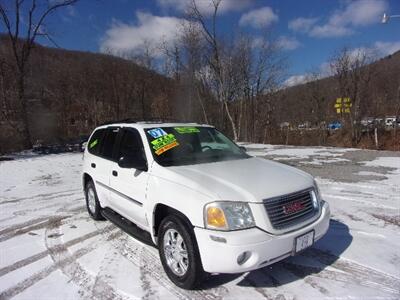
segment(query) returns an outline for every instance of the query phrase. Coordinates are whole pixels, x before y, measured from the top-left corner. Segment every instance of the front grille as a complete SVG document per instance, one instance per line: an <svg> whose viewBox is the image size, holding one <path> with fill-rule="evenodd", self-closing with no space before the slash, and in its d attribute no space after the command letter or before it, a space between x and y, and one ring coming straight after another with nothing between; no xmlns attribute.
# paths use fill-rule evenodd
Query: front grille
<svg viewBox="0 0 400 300"><path fill-rule="evenodd" d="M264 200L264 205L273 228L278 229L283 229L295 225L304 221L312 217L317 213L317 209L314 207L311 193L313 189L308 189L302 191L277 197L269 199Z"/></svg>

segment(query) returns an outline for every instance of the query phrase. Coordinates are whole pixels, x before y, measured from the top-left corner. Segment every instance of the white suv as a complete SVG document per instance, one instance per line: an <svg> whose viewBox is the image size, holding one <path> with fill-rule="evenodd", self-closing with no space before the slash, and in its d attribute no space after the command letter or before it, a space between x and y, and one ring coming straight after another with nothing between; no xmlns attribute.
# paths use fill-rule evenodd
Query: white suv
<svg viewBox="0 0 400 300"><path fill-rule="evenodd" d="M238 146L212 126L189 123L167 123L125 122L100 126L91 135L84 154L83 182L88 212L95 221L106 217L127 231L134 227L122 226L128 223L150 234L152 242L158 246L161 262L168 277L180 288L190 289L198 285L207 273L238 273L261 268L295 254L310 246L328 231L330 212L328 203L322 200L317 185L312 176L292 167L268 160L249 156L242 147Z"/></svg>

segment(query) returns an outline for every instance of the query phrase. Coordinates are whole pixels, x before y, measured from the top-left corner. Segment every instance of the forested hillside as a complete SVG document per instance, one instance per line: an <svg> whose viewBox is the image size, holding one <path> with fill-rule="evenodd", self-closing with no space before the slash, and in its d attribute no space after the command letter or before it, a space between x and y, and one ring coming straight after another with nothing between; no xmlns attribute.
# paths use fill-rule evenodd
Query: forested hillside
<svg viewBox="0 0 400 300"><path fill-rule="evenodd" d="M47 48L36 45L33 51L27 76L26 88L29 123L33 143L37 140L42 140L46 143L61 142L68 139L87 134L97 125L106 121L131 117L141 119L156 117L170 116L172 107L169 102L173 99L174 81L141 67L129 61L106 55L62 50ZM20 104L17 100L16 79L11 53L8 48L6 40L2 38L0 48L0 97L2 106L0 144L0 152L21 148L23 138L20 134L21 123Z"/></svg>
<svg viewBox="0 0 400 300"><path fill-rule="evenodd" d="M28 67L26 87L29 126L31 133L31 143L41 140L45 143L60 142L90 133L95 126L106 121L133 118L140 120L152 118L170 118L208 123L215 125L233 137L230 116L236 127L238 140L269 143L320 144L347 144L339 139L332 139L325 129L315 132L298 132L297 125L306 122L310 123L311 127L322 128L326 123L340 118L333 108L336 98L344 95L336 76L285 89L279 88L271 89L266 93L247 98L236 98L226 103L218 102L205 85L198 84L197 78L190 78L184 73L168 77L140 66L130 60L123 59L108 55L64 50L44 47L35 44ZM369 117L381 117L398 114L399 105L400 63L400 51L369 65L368 80L359 85L359 113L356 118ZM0 99L1 103L0 128L0 153L23 149L24 145L24 137L21 133L21 112L17 97L15 67L7 38L2 37L0 41ZM284 130L280 126L283 121L291 124L292 131ZM231 116L227 114L228 108Z"/></svg>
<svg viewBox="0 0 400 300"><path fill-rule="evenodd" d="M289 88L284 91L285 95L280 106L282 110L279 114L281 121L289 121L296 124L307 121L313 122L330 121L340 118L336 113L334 106L336 97L340 97L339 87L336 78L332 77L325 78ZM400 85L400 51L372 63L370 67L370 78L368 82L363 88L363 96L361 108L361 117L383 117L387 115L395 115L399 113L400 104L398 96ZM286 109L295 107L297 109Z"/></svg>

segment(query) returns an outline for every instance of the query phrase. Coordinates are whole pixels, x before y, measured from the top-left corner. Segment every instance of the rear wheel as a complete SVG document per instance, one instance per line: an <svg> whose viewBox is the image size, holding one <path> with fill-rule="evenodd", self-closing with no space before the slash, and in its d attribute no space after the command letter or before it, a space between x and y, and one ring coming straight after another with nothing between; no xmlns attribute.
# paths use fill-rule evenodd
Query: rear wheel
<svg viewBox="0 0 400 300"><path fill-rule="evenodd" d="M95 220L104 220L104 218L101 214L101 209L102 209L99 203L96 190L93 181L89 181L86 185L85 190L86 205L89 215Z"/></svg>
<svg viewBox="0 0 400 300"><path fill-rule="evenodd" d="M204 278L205 273L202 266L196 242L191 229L187 227L183 221L178 217L174 215L170 215L163 220L160 225L158 246L161 261L164 269L167 275L172 282L181 288L186 289L192 289L198 286Z"/></svg>

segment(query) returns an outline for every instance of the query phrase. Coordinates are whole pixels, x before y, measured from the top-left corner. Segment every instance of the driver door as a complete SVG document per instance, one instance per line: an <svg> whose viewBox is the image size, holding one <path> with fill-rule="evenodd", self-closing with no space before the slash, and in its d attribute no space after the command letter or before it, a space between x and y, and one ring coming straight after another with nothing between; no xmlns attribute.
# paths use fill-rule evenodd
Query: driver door
<svg viewBox="0 0 400 300"><path fill-rule="evenodd" d="M121 168L118 164L119 159L124 156L134 154L142 157L146 160L143 144L139 132L133 128L124 128L121 133L121 136L119 146L117 150L116 160L113 164L111 170L110 184L112 191L110 194L110 198L114 210L134 223L142 228L147 229L148 225L146 219L144 207L146 199L146 190L149 174L147 171L142 171L132 168Z"/></svg>

